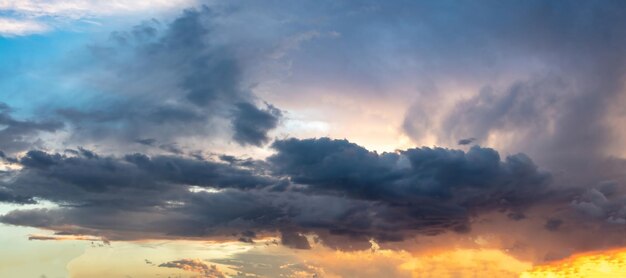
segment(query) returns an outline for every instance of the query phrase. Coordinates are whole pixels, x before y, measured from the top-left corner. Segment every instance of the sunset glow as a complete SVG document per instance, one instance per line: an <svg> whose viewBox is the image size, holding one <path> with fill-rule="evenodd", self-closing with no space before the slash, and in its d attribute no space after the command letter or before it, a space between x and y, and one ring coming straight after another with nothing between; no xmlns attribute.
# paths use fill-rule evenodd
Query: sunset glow
<svg viewBox="0 0 626 278"><path fill-rule="evenodd" d="M583 278L587 277L602 278L626 277L626 249L618 249L581 254L578 254L563 260L546 265L540 265L535 267L531 270L522 273L520 277L525 278Z"/></svg>

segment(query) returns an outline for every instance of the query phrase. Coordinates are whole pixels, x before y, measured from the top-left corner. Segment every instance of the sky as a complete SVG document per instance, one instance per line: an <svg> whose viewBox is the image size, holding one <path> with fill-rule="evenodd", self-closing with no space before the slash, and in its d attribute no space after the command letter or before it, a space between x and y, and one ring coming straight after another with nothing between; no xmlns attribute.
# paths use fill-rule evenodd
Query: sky
<svg viewBox="0 0 626 278"><path fill-rule="evenodd" d="M0 0L0 247L0 277L517 277L534 269L545 271L568 257L585 263L605 259L626 264L626 253L611 256L626 246L626 89L626 4L622 1L348 1L60 0Z"/></svg>

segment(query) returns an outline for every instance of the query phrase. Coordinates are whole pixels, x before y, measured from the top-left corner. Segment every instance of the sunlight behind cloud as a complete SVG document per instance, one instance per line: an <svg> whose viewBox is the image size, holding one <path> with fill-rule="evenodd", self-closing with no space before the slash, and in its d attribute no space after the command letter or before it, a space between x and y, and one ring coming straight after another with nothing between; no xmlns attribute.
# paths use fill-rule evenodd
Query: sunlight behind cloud
<svg viewBox="0 0 626 278"><path fill-rule="evenodd" d="M588 277L601 278L626 277L626 249L616 249L618 250L603 251L591 253L586 253L573 256L564 260L545 265L538 266L529 271L522 273L521 278L583 278Z"/></svg>
<svg viewBox="0 0 626 278"><path fill-rule="evenodd" d="M360 277L438 277L442 278L451 277L516 277L522 272L531 268L531 263L519 260L508 254L498 249L453 249L414 254L404 251L399 251L387 249L378 249L374 247L370 250L346 252L331 250L321 247L313 252L300 254L303 261L322 270L326 277L348 277L352 274L359 273Z"/></svg>

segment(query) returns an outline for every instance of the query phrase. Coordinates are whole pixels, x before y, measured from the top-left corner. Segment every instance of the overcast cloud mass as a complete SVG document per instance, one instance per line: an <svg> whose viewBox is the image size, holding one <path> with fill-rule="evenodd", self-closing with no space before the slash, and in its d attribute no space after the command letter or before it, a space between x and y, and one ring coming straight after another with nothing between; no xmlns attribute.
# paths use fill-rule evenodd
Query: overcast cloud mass
<svg viewBox="0 0 626 278"><path fill-rule="evenodd" d="M53 240L68 237L99 239L107 243L159 240L232 242L250 252L205 260L183 257L144 263L157 271L178 271L202 277L303 277L296 275L377 277L374 264L384 273L402 278L384 267L395 264L385 251L412 257L443 249L498 250L519 261L539 264L582 252L622 247L626 244L626 164L625 141L626 5L621 1L399 1L206 1L116 1L116 6L90 1L0 1L0 99L0 205L0 227L28 227L51 233ZM333 265L322 257L359 254L382 253L367 273L357 274L347 257L344 265ZM50 236L31 235L31 239L46 239Z"/></svg>

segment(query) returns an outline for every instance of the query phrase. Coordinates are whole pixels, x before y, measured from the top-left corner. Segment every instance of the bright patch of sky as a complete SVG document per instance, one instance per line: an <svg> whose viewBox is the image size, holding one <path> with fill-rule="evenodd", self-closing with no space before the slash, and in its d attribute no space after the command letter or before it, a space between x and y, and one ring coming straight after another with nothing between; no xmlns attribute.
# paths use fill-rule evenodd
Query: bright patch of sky
<svg viewBox="0 0 626 278"><path fill-rule="evenodd" d="M80 25L102 25L107 22L106 17L133 17L139 13L144 17L150 17L183 5L192 5L195 0L156 0L140 1L124 0L110 1L76 0L7 0L0 2L0 36L18 36L51 31L61 27L80 28Z"/></svg>

